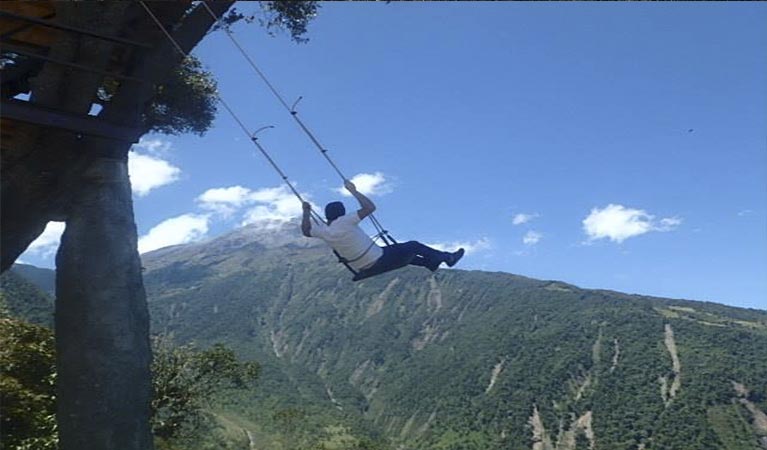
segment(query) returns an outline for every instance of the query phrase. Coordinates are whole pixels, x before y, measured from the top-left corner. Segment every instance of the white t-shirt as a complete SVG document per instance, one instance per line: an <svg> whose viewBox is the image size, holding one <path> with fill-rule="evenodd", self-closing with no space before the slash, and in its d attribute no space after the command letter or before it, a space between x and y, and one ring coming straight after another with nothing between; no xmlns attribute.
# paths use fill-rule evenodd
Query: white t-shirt
<svg viewBox="0 0 767 450"><path fill-rule="evenodd" d="M344 258L349 260L349 265L356 270L367 268L378 260L384 252L358 225L360 221L359 214L355 211L338 218L329 225L322 223L312 223L310 235L322 239Z"/></svg>

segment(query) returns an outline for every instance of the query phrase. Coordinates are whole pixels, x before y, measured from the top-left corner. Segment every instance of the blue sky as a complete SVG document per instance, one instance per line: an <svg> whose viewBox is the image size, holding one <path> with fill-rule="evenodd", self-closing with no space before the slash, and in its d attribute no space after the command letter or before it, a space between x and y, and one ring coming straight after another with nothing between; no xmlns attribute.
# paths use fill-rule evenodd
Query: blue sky
<svg viewBox="0 0 767 450"><path fill-rule="evenodd" d="M401 240L416 239L447 248L463 245L470 250L459 268L509 272L544 279L556 279L582 286L767 309L767 27L766 3L517 3L325 2L309 28L309 43L297 45L285 35L270 38L257 24L235 26L235 34L289 102L302 95L299 111L345 174L356 178L379 206L377 217ZM213 127L204 137L148 135L130 155L140 250L212 237L249 222L271 227L298 214L301 205L281 187L279 178L222 108ZM194 52L218 78L220 93L252 129L273 124L260 140L301 191L317 205L336 199L340 180L221 32L209 35ZM50 267L61 226L54 225L21 259L26 262Z"/></svg>

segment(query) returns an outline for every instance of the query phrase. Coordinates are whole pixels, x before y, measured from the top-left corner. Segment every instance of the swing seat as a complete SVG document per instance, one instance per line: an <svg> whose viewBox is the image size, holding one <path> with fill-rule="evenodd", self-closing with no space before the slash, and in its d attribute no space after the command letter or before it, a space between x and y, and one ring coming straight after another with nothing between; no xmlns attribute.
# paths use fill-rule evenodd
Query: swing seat
<svg viewBox="0 0 767 450"><path fill-rule="evenodd" d="M414 254L405 254L395 259L390 259L384 262L382 258L380 259L370 267L356 272L352 280L355 282L401 268L409 265L416 255Z"/></svg>

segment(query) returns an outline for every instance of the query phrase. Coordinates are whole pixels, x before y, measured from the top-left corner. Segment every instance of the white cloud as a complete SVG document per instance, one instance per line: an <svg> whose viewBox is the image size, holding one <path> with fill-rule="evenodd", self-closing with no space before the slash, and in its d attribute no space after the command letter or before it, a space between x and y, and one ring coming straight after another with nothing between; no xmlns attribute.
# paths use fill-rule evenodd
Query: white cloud
<svg viewBox="0 0 767 450"><path fill-rule="evenodd" d="M199 205L204 209L216 212L226 217L229 216L250 202L253 191L247 188L238 185L224 188L213 188L206 191L196 198Z"/></svg>
<svg viewBox="0 0 767 450"><path fill-rule="evenodd" d="M154 227L145 235L139 238L138 243L138 247L139 253L144 253L167 246L176 245L190 242L201 239L207 234L209 226L209 216L205 215L185 214L164 221Z"/></svg>
<svg viewBox="0 0 767 450"><path fill-rule="evenodd" d="M135 194L139 196L144 196L154 189L171 183L179 179L181 170L165 160L149 155L138 153L134 151L129 154L129 158L128 165L132 189Z"/></svg>
<svg viewBox="0 0 767 450"><path fill-rule="evenodd" d="M669 218L665 218L661 219L658 225L657 224L653 231L670 231L674 229L679 226L682 222L681 218L674 217Z"/></svg>
<svg viewBox="0 0 767 450"><path fill-rule="evenodd" d="M449 242L427 243L428 246L441 251L455 251L459 248L464 248L466 254L475 253L490 249L492 246L490 240L484 237L474 241L457 241Z"/></svg>
<svg viewBox="0 0 767 450"><path fill-rule="evenodd" d="M45 257L50 257L55 253L59 245L61 237L65 228L65 222L48 222L44 231L38 238L29 245L25 253Z"/></svg>
<svg viewBox="0 0 767 450"><path fill-rule="evenodd" d="M754 211L749 209L745 209L738 212L737 215L741 217L746 216L752 215Z"/></svg>
<svg viewBox="0 0 767 450"><path fill-rule="evenodd" d="M171 149L172 145L169 141L165 141L161 139L157 138L150 138L142 137L139 142L133 145L134 150L143 150L144 153L149 153L155 155L162 155Z"/></svg>
<svg viewBox="0 0 767 450"><path fill-rule="evenodd" d="M249 189L238 185L225 188L213 188L206 191L198 197L198 201L205 204L214 204L218 203L231 204L239 206L246 202L252 191Z"/></svg>
<svg viewBox="0 0 767 450"><path fill-rule="evenodd" d="M289 221L302 215L302 205L289 188L285 186L281 186L273 188L266 188L251 192L250 199L257 205L247 211L242 224L255 224L270 228L276 226L280 226Z"/></svg>
<svg viewBox="0 0 767 450"><path fill-rule="evenodd" d="M525 213L518 213L513 217L512 221L513 225L519 225L524 224L540 216L536 213L529 214Z"/></svg>
<svg viewBox="0 0 767 450"><path fill-rule="evenodd" d="M392 192L393 188L392 184L382 172L376 172L371 174L367 173L360 173L351 178L352 183L354 183L358 191L366 195L377 196L381 196ZM351 194L342 186L334 190L347 197L351 197Z"/></svg>
<svg viewBox="0 0 767 450"><path fill-rule="evenodd" d="M543 236L542 233L535 231L530 230L525 234L523 238L523 242L525 245L529 245L531 246L536 244L540 241Z"/></svg>
<svg viewBox="0 0 767 450"><path fill-rule="evenodd" d="M255 224L270 228L277 227L302 215L302 209L301 202L296 198L294 193L285 185L254 190L237 185L229 187L213 188L206 191L195 199L201 208L215 213L222 218L227 218L233 215L244 211L242 225ZM308 201L309 197L307 194L301 194L304 199ZM312 206L317 210L316 204Z"/></svg>
<svg viewBox="0 0 767 450"><path fill-rule="evenodd" d="M627 208L622 205L610 204L603 209L593 208L590 213L582 222L584 231L588 235L589 241L592 241L605 238L615 242L621 243L628 238L641 235L653 231L671 231L681 224L682 220L676 217L664 218L658 221L644 210Z"/></svg>

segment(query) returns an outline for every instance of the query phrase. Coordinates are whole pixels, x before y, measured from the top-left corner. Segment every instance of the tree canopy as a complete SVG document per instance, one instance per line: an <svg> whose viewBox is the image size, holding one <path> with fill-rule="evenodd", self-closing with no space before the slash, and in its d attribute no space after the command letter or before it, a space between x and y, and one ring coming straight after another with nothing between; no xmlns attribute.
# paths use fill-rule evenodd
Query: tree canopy
<svg viewBox="0 0 767 450"><path fill-rule="evenodd" d="M146 130L167 134L179 134L191 132L201 135L208 130L217 112L216 103L217 85L214 74L206 70L201 61L193 56L189 56L179 65L166 83L156 86L156 95L142 116L143 124ZM223 27L230 29L237 22L257 23L266 29L269 34L273 36L280 32L287 32L295 43L308 43L306 35L309 22L316 16L320 3L315 1L264 1L260 3L260 12L247 14L233 6L220 21L221 25L214 27L214 31ZM108 102L110 86L106 85L104 91L108 94L100 98L100 102Z"/></svg>

